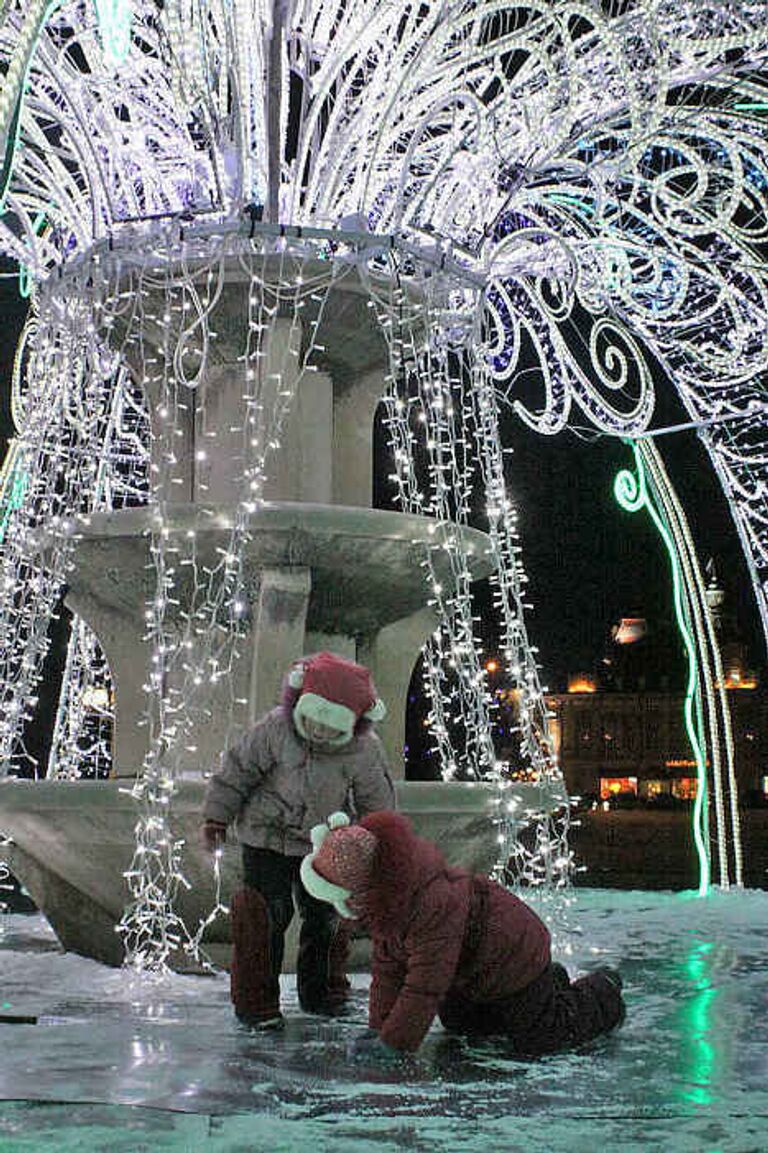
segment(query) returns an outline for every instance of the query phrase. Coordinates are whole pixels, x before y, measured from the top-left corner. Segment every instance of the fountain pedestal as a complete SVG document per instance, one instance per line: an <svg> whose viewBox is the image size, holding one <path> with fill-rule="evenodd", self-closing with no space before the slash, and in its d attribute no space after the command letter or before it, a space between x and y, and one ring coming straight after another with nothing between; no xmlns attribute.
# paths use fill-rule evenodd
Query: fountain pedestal
<svg viewBox="0 0 768 1153"><path fill-rule="evenodd" d="M286 394L293 400L266 464L267 479L239 537L242 580L231 670L223 678L200 666L202 690L193 700L192 724L173 748L178 785L169 814L174 836L185 840L184 868L192 889L178 892L178 911L191 931L213 904L210 867L196 844L205 771L215 765L223 746L276 702L284 671L302 654L324 648L369 665L389 715L379 728L396 778L402 778L404 726L409 681L422 646L436 624L423 571L429 541L438 580L452 581L450 540L461 534L472 577L485 578L494 568L485 534L417 517L371 509L374 413L384 386L389 357L365 290L355 272L334 280L321 308L308 303L299 324L278 314L259 337L255 361L242 353L253 335L254 285L233 258L207 320L211 335L195 390L174 381L170 407L167 326L185 308L183 281L145 293L141 339L112 330L148 401L152 475L157 483L150 506L93 515L77 524L73 570L68 577L67 604L92 627L106 654L115 688L114 781L0 783L0 831L13 838L3 852L67 947L112 964L121 961L123 945L114 930L129 897L123 874L132 861L137 813L124 779L136 777L149 748L149 688L157 674L145 632L148 607L162 595L165 633L180 633L199 574L216 569L237 517L248 507L248 437L272 445L269 414ZM416 784L398 780L399 802L421 831L442 845L451 860L486 870L496 860L496 832L490 817L491 789L481 785ZM163 664L162 698L177 708L196 669ZM162 562L176 571L168 588L160 580L151 546L159 538L167 543ZM226 955L228 924L223 920L211 929L211 948ZM227 850L224 888L237 884L238 854ZM173 374L192 353L187 344ZM311 370L302 349L313 348ZM314 271L328 277L327 263Z"/></svg>
<svg viewBox="0 0 768 1153"><path fill-rule="evenodd" d="M190 673L164 664L162 692L176 712L191 705L192 732L174 746L174 765L184 772L212 768L223 746L277 702L283 673L302 654L324 648L368 665L389 713L379 730L396 776L403 775L404 724L409 681L422 647L436 624L423 571L427 542L438 546L460 532L470 553L469 566L475 580L488 576L493 567L485 534L412 516L372 509L374 415L384 389L390 359L367 289L354 265L335 272L329 261L265 255L251 265L231 254L223 259L221 277L203 325L191 323L189 281L207 283L208 267L189 260L166 268L167 283L160 287L154 274L141 296L141 333L118 319L111 332L148 403L152 505L92 515L79 527L66 604L92 628L104 649L115 686L113 775L132 777L143 761L152 738L147 721L153 654L146 640L148 607L165 594L152 558L151 540L165 540L163 577L175 569L163 611L171 642L184 632L182 615L194 602L195 584L220 565L237 523L244 586L230 675L204 666ZM264 483L243 527L243 510L249 507L248 461L253 462L254 445L267 446ZM439 550L432 554L443 581L453 580L448 556ZM196 388L185 387L180 381L194 366ZM291 401L275 431L273 416L284 408Z"/></svg>
<svg viewBox="0 0 768 1153"><path fill-rule="evenodd" d="M249 725L278 701L282 676L291 663L305 653L325 647L368 664L389 712L379 729L396 775L402 775L402 753L407 693L413 667L437 620L427 605L422 566L427 525L423 518L371 509L284 503L262 505L251 518L243 565L246 594L232 675L206 685L204 708L195 724L194 742L179 751L179 767L186 772L214 767L232 725ZM79 535L66 604L93 627L106 653L115 687L114 766L116 776L133 776L148 748L148 728L143 722L152 663L151 647L143 641L145 608L156 588L148 541L154 514L147 508L93 516ZM175 504L167 510L163 523L169 546L195 533L198 570L213 565L228 536L232 515L226 507ZM477 578L489 575L485 536L478 531L440 525L431 539L439 544L441 537L461 532ZM193 573L178 580L174 595L182 606L190 601ZM444 580L451 579L447 555L443 563L437 553L436 570ZM171 677L164 690L182 689Z"/></svg>

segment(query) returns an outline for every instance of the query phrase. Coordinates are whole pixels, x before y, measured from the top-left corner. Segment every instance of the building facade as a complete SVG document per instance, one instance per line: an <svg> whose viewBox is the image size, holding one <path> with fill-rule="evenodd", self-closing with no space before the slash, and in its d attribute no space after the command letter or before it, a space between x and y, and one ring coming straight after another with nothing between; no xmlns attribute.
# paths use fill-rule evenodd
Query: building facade
<svg viewBox="0 0 768 1153"><path fill-rule="evenodd" d="M560 763L570 792L588 799L608 800L620 797L651 801L667 797L690 801L696 794L696 765L684 723L684 695L680 693L635 691L628 692L587 689L583 678L572 683L571 691L547 696L552 718L552 730ZM727 689L733 735L735 770L740 799L745 803L760 803L768 797L768 693L757 687Z"/></svg>

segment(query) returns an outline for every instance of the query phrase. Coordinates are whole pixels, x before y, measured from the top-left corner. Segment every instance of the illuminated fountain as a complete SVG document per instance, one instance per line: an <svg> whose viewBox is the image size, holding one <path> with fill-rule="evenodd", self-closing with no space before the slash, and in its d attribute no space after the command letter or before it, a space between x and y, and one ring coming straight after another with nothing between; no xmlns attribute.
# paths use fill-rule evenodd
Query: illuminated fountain
<svg viewBox="0 0 768 1153"><path fill-rule="evenodd" d="M421 569L429 556L434 577L448 587L457 555L471 578L491 572L490 541L478 531L371 508L373 411L385 390L386 348L353 262L341 267L285 251L277 258L257 253L252 238L234 238L218 269L223 282L206 288L213 306L195 326L210 342L209 349L186 338L183 356L198 372L194 385L175 389L149 366L163 361L164 344L152 321L156 315L189 327L188 297L202 299L210 264L185 279L175 255L162 265L167 282L157 291L157 264L119 252L121 283L139 268L130 296L147 297L138 340L118 316L125 359L147 394L146 475L157 474L151 504L91 513L78 521L66 600L81 629L99 638L114 695L112 778L84 789L58 783L76 762L71 747L84 733L59 731L49 774L57 783L16 788L22 815L14 815L15 865L67 944L116 960L121 946L112 929L122 910L122 877L134 838L135 810L119 785L143 763L156 766L159 796L174 779L174 835L192 843L183 868L196 882L182 907L188 923L210 891L194 845L201 802L200 770L212 766L235 729L256 720L278 699L283 671L303 653L327 647L368 664L391 711L381 731L397 775L401 776L405 710L411 673L425 642L438 626ZM496 857L487 791L400 784L400 803L418 811L422 825L433 809L448 849L489 868ZM62 877L107 915L97 946L93 912L84 931L62 886ZM69 712L91 685L84 667L81 685L65 685ZM162 703L147 725L147 686L157 686ZM175 365L188 328L172 344ZM265 324L269 310L289 312ZM432 554L423 542L433 533Z"/></svg>
<svg viewBox="0 0 768 1153"><path fill-rule="evenodd" d="M75 621L47 783L6 782L0 797L0 822L15 838L15 868L45 900L45 885L89 894L89 919L111 940L116 897L101 889L127 873L130 899L122 936L135 963L162 964L195 930L183 905L205 891L201 861L180 842L192 839L201 772L228 738L273 700L279 675L292 657L321 643L369 662L391 713L384 740L398 763L408 679L422 644L432 733L449 791L490 829L493 844L521 881L565 884L569 870L563 785L554 754L538 666L525 625L525 581L499 426L506 409L548 436L586 420L601 434L637 438L651 427L655 403L650 359L666 367L731 499L764 621L768 622L764 403L757 378L766 369L766 100L759 76L766 52L759 5L612 0L600 4L248 0L232 6L7 4L0 25L2 167L0 245L21 266L34 303L13 382L17 436L4 467L2 764L15 772L47 644L48 624L65 584ZM493 753L491 704L475 633L470 582L491 573L507 678L520 695L520 788ZM382 404L398 513L369 508L373 417ZM84 702L114 698L114 748L93 733ZM686 563L682 612L698 612L697 567ZM109 859L116 822L135 849L132 862ZM91 824L73 841L88 796L113 815ZM524 405L515 390L520 373L540 387L538 402ZM54 879L44 874L40 846L63 862ZM112 766L114 781L74 781ZM721 852L721 884L731 869Z"/></svg>

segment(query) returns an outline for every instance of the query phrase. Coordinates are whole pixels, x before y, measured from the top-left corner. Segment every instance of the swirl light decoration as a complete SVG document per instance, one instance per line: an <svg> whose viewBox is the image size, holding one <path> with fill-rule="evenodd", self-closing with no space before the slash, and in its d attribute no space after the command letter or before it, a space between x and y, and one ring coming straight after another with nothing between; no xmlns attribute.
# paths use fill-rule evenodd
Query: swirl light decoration
<svg viewBox="0 0 768 1153"><path fill-rule="evenodd" d="M353 274L365 288L389 348L388 417L401 507L461 525L476 515L474 491L483 493L510 679L521 690L521 744L536 780L557 781L536 657L524 624L524 575L506 483L499 414L508 410L546 436L585 420L601 432L632 437L653 426L655 364L664 368L710 453L739 529L768 637L768 524L765 429L767 184L766 4L760 0L246 0L195 4L74 0L25 6L10 0L0 13L0 248L22 267L36 307L18 373L15 453L3 492L1 764L11 766L32 708L50 619L70 563L74 530L96 514L120 482L147 497L154 582L145 617L155 664L147 683L151 749L137 793L144 806L131 878L135 900L126 931L135 958L162 960L180 941L172 901L184 878L166 815L181 757L194 752L194 729L210 706L203 693L231 684L243 622L243 560L250 528L299 378L316 368L318 315L337 280ZM426 538L425 571L441 621L427 658L435 737L447 775L505 780L489 736L489 703L476 643L461 532ZM233 515L218 559L201 564L195 529L182 543L169 496L184 484L185 433L217 358L228 286L236 271L252 287L231 363L240 392L239 473L232 478ZM118 370L128 370L148 409L151 427L122 452L110 429ZM519 867L523 879L563 882L570 862L563 838L535 813L539 831ZM448 555L455 588L439 587L435 548ZM270 366L269 340L282 324L286 363ZM186 617L172 616L184 590Z"/></svg>

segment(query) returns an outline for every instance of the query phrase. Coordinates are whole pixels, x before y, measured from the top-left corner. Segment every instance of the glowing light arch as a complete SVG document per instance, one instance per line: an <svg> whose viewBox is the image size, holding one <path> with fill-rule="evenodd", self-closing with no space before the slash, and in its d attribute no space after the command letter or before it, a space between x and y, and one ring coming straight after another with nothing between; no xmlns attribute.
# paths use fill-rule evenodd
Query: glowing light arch
<svg viewBox="0 0 768 1153"><path fill-rule="evenodd" d="M125 335L136 336L152 293L130 291L156 268L176 346L153 372L176 397L176 350L190 341L181 297L196 311L195 340L207 341L221 267L227 260L314 259L359 270L389 345L396 470L405 504L465 519L473 474L487 497L511 679L524 693L527 753L542 780L554 773L536 657L524 621L524 575L504 483L497 409L507 404L542 434L555 435L576 417L614 435L637 436L652 424L655 394L642 347L666 366L692 420L698 422L739 527L768 637L768 521L763 377L768 361L767 203L768 145L764 69L767 52L763 3L707 0L425 0L282 0L196 6L135 2L128 58L116 69L90 0L71 0L50 11L8 3L0 16L0 61L6 66L0 104L5 163L0 248L26 269L40 319L30 356L18 451L30 483L2 550L6 596L24 579L27 591L8 617L2 689L10 703L0 740L6 767L44 655L46 619L69 564L71 523L94 508L95 484L89 453L112 469L118 458L105 448L108 379ZM436 683L453 660L461 687L453 696L481 776L499 776L487 734L487 698L467 604L446 605L433 670ZM540 366L541 402L523 405L514 386L526 348L534 348ZM413 481L419 441L408 421L418 407L429 435L427 480ZM49 525L54 542L46 568L30 560L30 539L40 522ZM58 475L57 439L80 453L72 475ZM209 261L211 293L200 303L191 269ZM567 873L567 859L543 839L557 878ZM467 578L459 546L451 554L459 584Z"/></svg>

